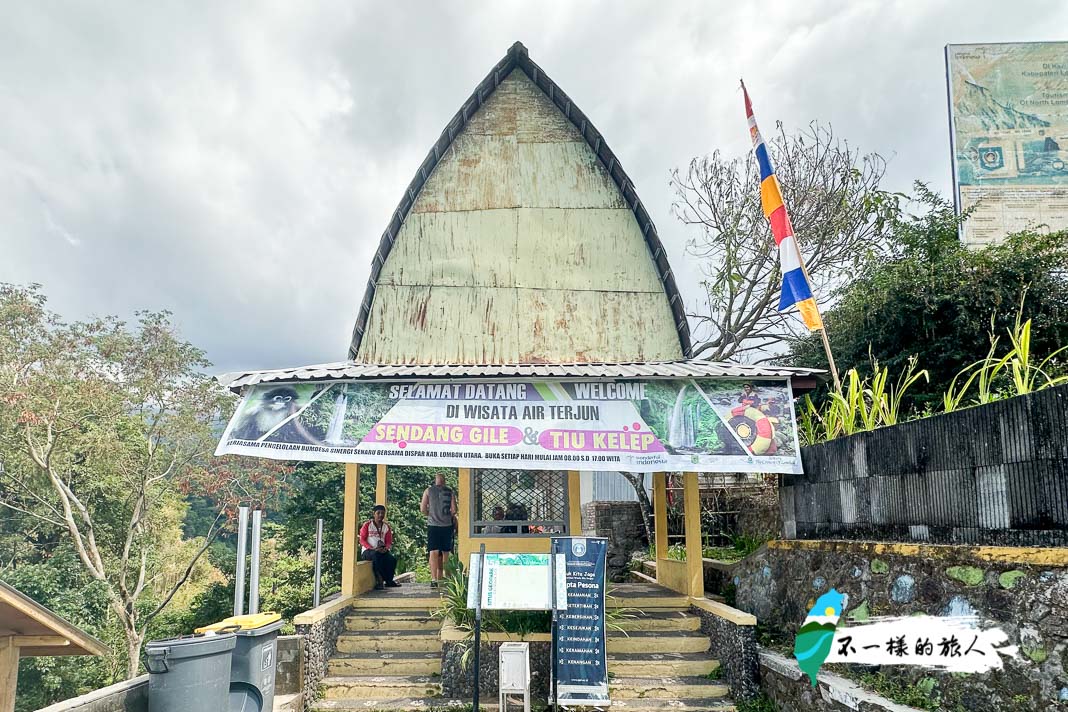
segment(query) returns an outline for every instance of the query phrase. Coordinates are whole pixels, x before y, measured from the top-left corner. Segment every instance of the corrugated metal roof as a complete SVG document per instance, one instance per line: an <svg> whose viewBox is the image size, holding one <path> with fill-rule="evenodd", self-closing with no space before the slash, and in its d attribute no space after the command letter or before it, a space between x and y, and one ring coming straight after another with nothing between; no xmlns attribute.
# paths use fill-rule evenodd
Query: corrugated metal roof
<svg viewBox="0 0 1068 712"><path fill-rule="evenodd" d="M521 70L545 95L577 130L617 187L627 209L632 213L647 246L668 302L673 323L669 328L676 333L682 356L691 356L692 350L688 323L683 302L664 249L651 218L637 194L633 183L600 133L566 93L530 58L527 49L517 41L479 85L448 124L423 161L404 194L382 236L371 266L370 275L353 332L349 349L350 358L360 357L360 348L367 329L383 269L406 219L416 203L428 180L465 128L513 70Z"/></svg>
<svg viewBox="0 0 1068 712"><path fill-rule="evenodd" d="M790 378L819 379L827 372L818 369L741 364L694 359L687 360L635 363L508 364L480 365L370 364L347 361L285 369L228 373L217 376L220 383L235 391L256 383L333 380L415 379L460 378L482 379L507 378L608 378L629 379L652 378Z"/></svg>

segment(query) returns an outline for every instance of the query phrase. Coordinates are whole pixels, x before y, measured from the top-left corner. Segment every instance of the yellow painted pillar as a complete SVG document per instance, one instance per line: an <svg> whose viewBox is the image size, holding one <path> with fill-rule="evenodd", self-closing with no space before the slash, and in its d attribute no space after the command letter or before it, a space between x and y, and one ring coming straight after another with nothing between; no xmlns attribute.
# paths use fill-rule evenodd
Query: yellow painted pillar
<svg viewBox="0 0 1068 712"><path fill-rule="evenodd" d="M471 552L473 547L470 530L471 494L471 468L458 468L457 511L456 515L458 525L457 552L461 563L465 568L469 565Z"/></svg>
<svg viewBox="0 0 1068 712"><path fill-rule="evenodd" d="M689 583L689 596L699 598L704 598L703 571L703 550L701 532L701 511L698 476L697 472L687 472L683 475L684 496L685 536L687 571Z"/></svg>
<svg viewBox="0 0 1068 712"><path fill-rule="evenodd" d="M655 554L658 562L667 558L668 546L666 484L666 472L654 472L653 477L653 495ZM657 565L657 579L659 584L662 576L661 567Z"/></svg>
<svg viewBox="0 0 1068 712"><path fill-rule="evenodd" d="M378 464L376 467L376 504L380 504L388 508L387 467L385 464Z"/></svg>
<svg viewBox="0 0 1068 712"><path fill-rule="evenodd" d="M11 635L6 637L0 637L0 712L13 712L15 705L15 696L18 673L20 652Z"/></svg>
<svg viewBox="0 0 1068 712"><path fill-rule="evenodd" d="M569 536L582 536L582 517L581 506L580 475L579 471L572 470L568 472L568 501L569 523Z"/></svg>
<svg viewBox="0 0 1068 712"><path fill-rule="evenodd" d="M357 536L359 497L359 465L354 463L346 463L345 467L342 554L342 579L341 592L343 596L355 595L356 591L355 571L358 560L358 545Z"/></svg>

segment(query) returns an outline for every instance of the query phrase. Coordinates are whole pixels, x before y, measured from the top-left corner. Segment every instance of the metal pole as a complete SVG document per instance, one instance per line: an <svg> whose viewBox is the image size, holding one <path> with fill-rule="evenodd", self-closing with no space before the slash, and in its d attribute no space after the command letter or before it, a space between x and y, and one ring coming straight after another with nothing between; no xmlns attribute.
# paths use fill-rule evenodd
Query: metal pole
<svg viewBox="0 0 1068 712"><path fill-rule="evenodd" d="M243 615L244 607L246 564L247 536L249 512L248 506L240 506L239 511L239 517L237 541L237 557L235 577L235 586L233 611L235 616Z"/></svg>
<svg viewBox="0 0 1068 712"><path fill-rule="evenodd" d="M322 553L323 521L320 517L316 524L316 546L314 566L314 581L313 608L317 608L320 604L321 567Z"/></svg>
<svg viewBox="0 0 1068 712"><path fill-rule="evenodd" d="M558 712L558 673L557 669L558 659L558 609L559 603L557 599L557 556L553 539L550 548L550 569L552 612L551 639L551 668L550 672L552 684L551 690L553 707L554 712Z"/></svg>
<svg viewBox="0 0 1068 712"><path fill-rule="evenodd" d="M249 600L249 614L255 614L259 612L259 580L261 525L262 514L261 510L254 510L252 514L252 531Z"/></svg>
<svg viewBox="0 0 1068 712"><path fill-rule="evenodd" d="M482 609L481 599L486 550L485 544L481 543L479 550L479 562L478 569L475 579L475 618L474 641L474 679L473 702L473 712L479 712L480 660L480 652Z"/></svg>

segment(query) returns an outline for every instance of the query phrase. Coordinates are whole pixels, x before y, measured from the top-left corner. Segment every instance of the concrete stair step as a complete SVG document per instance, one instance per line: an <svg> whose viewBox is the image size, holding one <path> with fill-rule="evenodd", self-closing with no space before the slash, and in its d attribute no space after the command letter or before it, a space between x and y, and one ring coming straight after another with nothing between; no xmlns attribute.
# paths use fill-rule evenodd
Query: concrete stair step
<svg viewBox="0 0 1068 712"><path fill-rule="evenodd" d="M609 653L607 657L608 672L615 678L639 677L647 676L652 669L671 677L690 677L707 676L719 667L720 663L706 653Z"/></svg>
<svg viewBox="0 0 1068 712"><path fill-rule="evenodd" d="M434 698L440 696L441 692L440 678L427 676L328 676L321 681L320 688L324 699L355 699L359 700L376 699Z"/></svg>
<svg viewBox="0 0 1068 712"><path fill-rule="evenodd" d="M635 570L635 571L630 572L631 582L640 583L657 584L655 575L649 575L640 571Z"/></svg>
<svg viewBox="0 0 1068 712"><path fill-rule="evenodd" d="M397 710L410 711L415 710L442 709L471 710L471 699L460 700L437 698L409 698L405 699L329 699L321 699L313 702L311 708L312 712L332 712L340 710ZM620 708L632 712L661 712L665 709L682 710L693 712L737 712L734 703L726 699L620 699L612 701L612 709ZM489 712L496 712L498 708L496 695L486 699L480 700L480 709ZM509 709L515 709L515 705L510 705Z"/></svg>
<svg viewBox="0 0 1068 712"><path fill-rule="evenodd" d="M389 611L401 609L417 609L429 612L440 607L441 599L439 595L406 595L402 593L394 594L389 590L385 592L373 592L355 597L353 604L354 609L361 610L381 610ZM391 591L404 591L403 587Z"/></svg>
<svg viewBox="0 0 1068 712"><path fill-rule="evenodd" d="M625 634L617 631L608 631L607 653L644 653L653 654L676 653L699 653L709 651L710 641L706 635L693 631L645 631L632 631Z"/></svg>
<svg viewBox="0 0 1068 712"><path fill-rule="evenodd" d="M610 594L606 602L609 607L619 608L620 607L641 610L658 609L685 610L689 608L689 597L652 583L644 582L624 584Z"/></svg>
<svg viewBox="0 0 1068 712"><path fill-rule="evenodd" d="M347 616L345 622L345 629L350 632L374 630L440 630L442 624L440 619L433 618L429 613L416 609L384 610L380 611L372 609L366 612Z"/></svg>
<svg viewBox="0 0 1068 712"><path fill-rule="evenodd" d="M654 611L645 612L635 611L630 613L631 617L623 618L614 623L627 632L640 631L696 631L700 629L701 619L685 611ZM615 629L609 628L609 633L615 633Z"/></svg>
<svg viewBox="0 0 1068 712"><path fill-rule="evenodd" d="M700 676L658 678L644 677L613 677L610 681L610 691L612 699L653 699L666 700L682 698L691 699L704 699L723 698L729 695L729 686Z"/></svg>
<svg viewBox="0 0 1068 712"><path fill-rule="evenodd" d="M440 630L404 630L343 632L337 639L337 651L344 653L385 652L439 652L441 648Z"/></svg>
<svg viewBox="0 0 1068 712"><path fill-rule="evenodd" d="M655 580L657 570L657 566L655 561L650 560L642 561L641 572L651 577Z"/></svg>
<svg viewBox="0 0 1068 712"><path fill-rule="evenodd" d="M392 653L360 652L358 653L338 653L330 659L328 665L328 675L335 676L381 675L388 673L394 675L418 675L422 676L441 675L441 659L440 652L407 653Z"/></svg>

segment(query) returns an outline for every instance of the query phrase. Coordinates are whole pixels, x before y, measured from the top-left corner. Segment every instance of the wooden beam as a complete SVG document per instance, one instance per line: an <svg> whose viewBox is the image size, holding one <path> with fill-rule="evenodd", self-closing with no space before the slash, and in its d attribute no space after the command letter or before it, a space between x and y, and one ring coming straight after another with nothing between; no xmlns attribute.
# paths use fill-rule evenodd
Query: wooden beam
<svg viewBox="0 0 1068 712"><path fill-rule="evenodd" d="M654 472L653 477L654 532L655 544L655 553L657 561L667 558L668 548L666 487L666 472ZM658 583L661 577L659 565L657 571Z"/></svg>
<svg viewBox="0 0 1068 712"><path fill-rule="evenodd" d="M63 647L71 645L71 641L63 636L45 635L16 635L11 638L13 645L17 647Z"/></svg>
<svg viewBox="0 0 1068 712"><path fill-rule="evenodd" d="M342 570L341 574L342 582L342 596L355 596L355 567L359 557L357 536L359 499L359 465L354 463L346 463L345 468L344 491L343 537Z"/></svg>
<svg viewBox="0 0 1068 712"><path fill-rule="evenodd" d="M388 507L387 466L384 464L378 464L376 467L376 503Z"/></svg>
<svg viewBox="0 0 1068 712"><path fill-rule="evenodd" d="M457 522L458 526L457 539L457 553L460 563L466 568L469 564L472 548L470 528L471 476L471 468L458 468L457 504Z"/></svg>
<svg viewBox="0 0 1068 712"><path fill-rule="evenodd" d="M581 493L580 486L580 471L570 470L567 477L569 524L569 536L582 536L582 531Z"/></svg>
<svg viewBox="0 0 1068 712"><path fill-rule="evenodd" d="M683 476L684 480L684 506L685 536L687 568L689 583L689 596L696 598L704 598L703 571L703 551L701 531L701 511L698 476L697 472L685 472Z"/></svg>
<svg viewBox="0 0 1068 712"><path fill-rule="evenodd" d="M0 712L13 712L15 705L15 697L18 674L19 660L20 655L19 648L14 645L11 637L0 638Z"/></svg>

